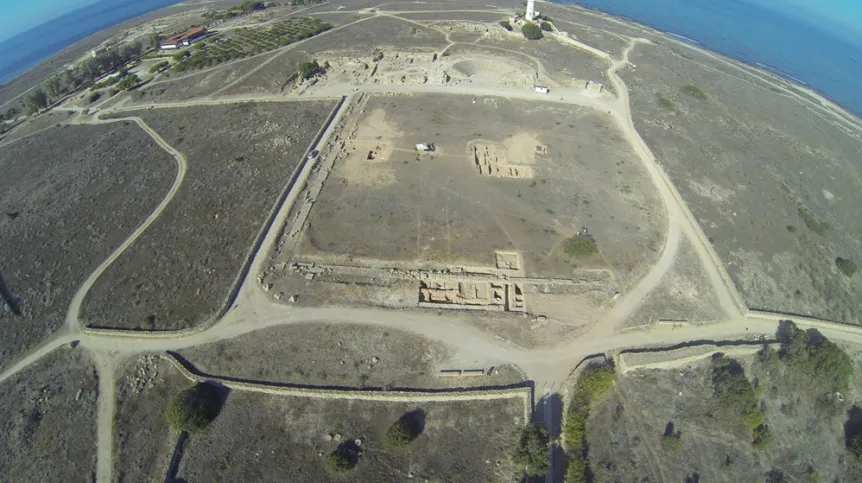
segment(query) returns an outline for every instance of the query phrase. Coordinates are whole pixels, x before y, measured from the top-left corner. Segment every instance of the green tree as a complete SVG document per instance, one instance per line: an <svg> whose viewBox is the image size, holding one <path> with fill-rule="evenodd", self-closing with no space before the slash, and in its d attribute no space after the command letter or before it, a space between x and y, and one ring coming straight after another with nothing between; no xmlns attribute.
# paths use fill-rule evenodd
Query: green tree
<svg viewBox="0 0 862 483"><path fill-rule="evenodd" d="M587 235L576 235L565 240L563 247L564 253L570 257L577 258L587 257L598 252L597 246L593 238Z"/></svg>
<svg viewBox="0 0 862 483"><path fill-rule="evenodd" d="M139 77L135 74L129 74L121 79L116 85L117 88L121 90L129 90L139 85L140 81Z"/></svg>
<svg viewBox="0 0 862 483"><path fill-rule="evenodd" d="M299 65L300 76L301 75L303 79L308 79L316 75L322 71L321 67L316 60L309 62L304 62Z"/></svg>
<svg viewBox="0 0 862 483"><path fill-rule="evenodd" d="M853 363L847 354L835 344L819 334L814 338L807 332L800 329L791 321L783 321L779 328L778 338L782 342L778 357L797 373L804 375L816 383L827 392L846 391L854 371Z"/></svg>
<svg viewBox="0 0 862 483"><path fill-rule="evenodd" d="M346 450L339 448L334 451L327 456L325 463L327 471L334 474L342 474L348 472L354 468L357 462L352 458L350 456Z"/></svg>
<svg viewBox="0 0 862 483"><path fill-rule="evenodd" d="M46 95L41 88L36 88L29 92L24 99L24 104L29 114L30 113L36 112L48 106L48 100Z"/></svg>
<svg viewBox="0 0 862 483"><path fill-rule="evenodd" d="M526 475L532 477L544 475L549 469L550 444L548 434L544 427L533 425L524 428L515 454L513 458L516 464L524 469Z"/></svg>
<svg viewBox="0 0 862 483"><path fill-rule="evenodd" d="M194 433L202 431L215 419L220 409L220 403L218 389L210 384L200 383L185 390L174 396L169 402L165 412L165 419L174 430Z"/></svg>
<svg viewBox="0 0 862 483"><path fill-rule="evenodd" d="M540 24L540 27L542 31L551 32L553 31L553 27L552 24L546 21L542 21Z"/></svg>
<svg viewBox="0 0 862 483"><path fill-rule="evenodd" d="M529 40L537 40L543 38L542 30L539 25L531 22L526 22L522 27L521 31L524 37Z"/></svg>
<svg viewBox="0 0 862 483"><path fill-rule="evenodd" d="M857 272L858 268L855 262L852 261L852 260L840 257L836 257L836 265L839 270L846 276L851 277Z"/></svg>
<svg viewBox="0 0 862 483"><path fill-rule="evenodd" d="M384 435L383 443L386 448L394 451L403 450L421 434L424 417L424 412L420 411L411 411L403 416L389 427Z"/></svg>

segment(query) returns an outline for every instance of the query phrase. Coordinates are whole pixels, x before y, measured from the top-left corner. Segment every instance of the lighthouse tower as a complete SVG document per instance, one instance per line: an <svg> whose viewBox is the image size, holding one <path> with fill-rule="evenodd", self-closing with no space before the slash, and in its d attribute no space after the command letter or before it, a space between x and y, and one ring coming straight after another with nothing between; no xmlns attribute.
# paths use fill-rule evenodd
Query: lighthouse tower
<svg viewBox="0 0 862 483"><path fill-rule="evenodd" d="M532 22L535 18L538 13L535 10L535 0L527 0L527 7L525 15L526 20Z"/></svg>

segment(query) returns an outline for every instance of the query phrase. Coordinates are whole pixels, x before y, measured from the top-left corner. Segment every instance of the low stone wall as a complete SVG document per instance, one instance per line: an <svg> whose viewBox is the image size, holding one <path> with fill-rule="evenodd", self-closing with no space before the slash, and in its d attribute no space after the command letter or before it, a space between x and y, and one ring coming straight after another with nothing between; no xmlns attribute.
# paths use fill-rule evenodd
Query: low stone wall
<svg viewBox="0 0 862 483"><path fill-rule="evenodd" d="M618 363L617 368L620 375L632 371L642 369L667 369L676 368L708 358L718 352L722 353L728 356L748 356L756 353L762 348L762 344L741 343L737 345L702 345L652 352L621 352L617 359Z"/></svg>
<svg viewBox="0 0 862 483"><path fill-rule="evenodd" d="M166 353L161 356L172 363L183 376L195 383L213 381L233 390L248 391L280 396L303 397L309 398L403 402L417 402L421 401L440 402L507 399L521 399L523 403L525 424L530 422L533 409L533 389L531 385L523 385L490 389L474 388L435 390L421 390L349 389L321 387L314 387L284 384L277 385L262 383L237 381L220 377L196 374L172 353Z"/></svg>

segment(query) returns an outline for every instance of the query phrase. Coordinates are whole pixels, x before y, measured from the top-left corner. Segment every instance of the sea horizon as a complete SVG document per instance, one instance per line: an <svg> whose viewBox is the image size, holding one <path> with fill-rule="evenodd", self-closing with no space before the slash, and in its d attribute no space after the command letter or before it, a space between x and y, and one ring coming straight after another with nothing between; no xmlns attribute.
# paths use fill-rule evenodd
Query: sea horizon
<svg viewBox="0 0 862 483"><path fill-rule="evenodd" d="M553 3L577 6L648 27L700 48L782 77L812 90L857 117L862 118L862 93L855 88L856 80L862 77L862 44L857 45L813 23L805 23L791 16L746 3L726 0L663 0L660 5L636 0L562 0Z"/></svg>
<svg viewBox="0 0 862 483"><path fill-rule="evenodd" d="M854 88L855 80L862 77L862 45L857 45L817 25L805 23L786 15L749 4L726 0L665 0L659 5L643 3L638 0L563 0L554 3L578 6L651 28L685 42L782 77L812 90L858 117L862 117L862 94ZM66 48L89 36L131 19L181 2L181 0L140 0L127 4L117 4L115 0L103 0L94 4L62 15L0 43L0 87ZM53 35L33 35L48 31Z"/></svg>

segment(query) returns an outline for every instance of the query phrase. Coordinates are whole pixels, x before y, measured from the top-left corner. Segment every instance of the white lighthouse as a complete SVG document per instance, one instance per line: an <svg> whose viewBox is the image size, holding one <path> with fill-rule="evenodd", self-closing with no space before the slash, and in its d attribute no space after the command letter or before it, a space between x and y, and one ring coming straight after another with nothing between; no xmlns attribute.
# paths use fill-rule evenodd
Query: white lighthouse
<svg viewBox="0 0 862 483"><path fill-rule="evenodd" d="M535 20L536 15L539 13L535 11L535 0L527 0L527 7L525 15L526 20L531 22Z"/></svg>

